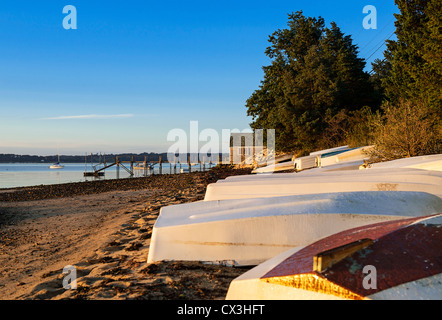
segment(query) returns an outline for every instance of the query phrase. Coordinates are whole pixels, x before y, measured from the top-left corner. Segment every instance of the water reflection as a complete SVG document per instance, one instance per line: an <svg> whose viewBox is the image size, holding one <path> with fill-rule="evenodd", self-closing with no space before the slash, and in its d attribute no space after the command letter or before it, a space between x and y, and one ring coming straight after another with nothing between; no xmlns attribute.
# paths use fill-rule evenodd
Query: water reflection
<svg viewBox="0 0 442 320"><path fill-rule="evenodd" d="M115 167L105 169L105 177L84 177L85 165L80 163L64 164L66 166L62 169L49 169L49 164L43 163L31 163L25 164L10 163L6 164L0 164L0 188L10 188L26 186L45 185L66 183L73 182L91 181L111 179L116 179L118 172ZM179 174L180 170L188 173L188 168L187 164L177 165L175 168L173 165L163 164L162 169L162 174ZM131 176L125 170L119 169L119 178L128 178ZM160 174L160 169L157 163L153 169L148 172L148 174ZM134 170L134 177L140 177L144 176L145 170ZM191 168L192 171L200 171L200 166L198 165ZM201 171L205 166L205 170L209 169L209 164L201 167Z"/></svg>

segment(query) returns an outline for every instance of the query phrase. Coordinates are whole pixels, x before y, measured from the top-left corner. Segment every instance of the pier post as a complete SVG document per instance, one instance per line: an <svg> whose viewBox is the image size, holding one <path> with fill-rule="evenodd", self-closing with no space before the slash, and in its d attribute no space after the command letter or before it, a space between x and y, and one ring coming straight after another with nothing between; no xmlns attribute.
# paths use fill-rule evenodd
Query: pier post
<svg viewBox="0 0 442 320"><path fill-rule="evenodd" d="M162 158L163 157L159 156L159 171L161 175L162 173Z"/></svg>
<svg viewBox="0 0 442 320"><path fill-rule="evenodd" d="M130 171L134 172L134 156L132 156L132 159L130 161Z"/></svg>
<svg viewBox="0 0 442 320"><path fill-rule="evenodd" d="M118 156L116 156L116 162L115 160L116 164L116 178L119 179L119 172L120 166Z"/></svg>
<svg viewBox="0 0 442 320"><path fill-rule="evenodd" d="M191 168L190 155L188 157L188 165L189 173L191 173Z"/></svg>
<svg viewBox="0 0 442 320"><path fill-rule="evenodd" d="M147 156L144 156L144 175L146 178L147 174Z"/></svg>
<svg viewBox="0 0 442 320"><path fill-rule="evenodd" d="M130 166L131 176L132 178L134 174L134 167L133 162L134 164L134 159L132 155Z"/></svg>

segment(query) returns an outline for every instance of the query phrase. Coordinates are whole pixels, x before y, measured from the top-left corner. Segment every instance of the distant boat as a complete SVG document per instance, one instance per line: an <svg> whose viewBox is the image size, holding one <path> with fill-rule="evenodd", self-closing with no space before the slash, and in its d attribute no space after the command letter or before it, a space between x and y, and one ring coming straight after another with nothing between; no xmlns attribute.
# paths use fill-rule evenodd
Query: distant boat
<svg viewBox="0 0 442 320"><path fill-rule="evenodd" d="M139 163L134 166L135 171L136 170L144 170L146 168L150 170L154 168L154 164L149 164L147 163L145 167L144 163Z"/></svg>
<svg viewBox="0 0 442 320"><path fill-rule="evenodd" d="M200 163L190 163L187 168L182 168L180 169L180 173L189 173L191 169L192 166L196 166Z"/></svg>
<svg viewBox="0 0 442 320"><path fill-rule="evenodd" d="M58 162L55 163L48 168L53 169L63 169L64 167L64 165L60 164L60 157L58 154Z"/></svg>
<svg viewBox="0 0 442 320"><path fill-rule="evenodd" d="M62 165L58 162L54 164L49 167L51 169L60 169L64 168L64 165Z"/></svg>

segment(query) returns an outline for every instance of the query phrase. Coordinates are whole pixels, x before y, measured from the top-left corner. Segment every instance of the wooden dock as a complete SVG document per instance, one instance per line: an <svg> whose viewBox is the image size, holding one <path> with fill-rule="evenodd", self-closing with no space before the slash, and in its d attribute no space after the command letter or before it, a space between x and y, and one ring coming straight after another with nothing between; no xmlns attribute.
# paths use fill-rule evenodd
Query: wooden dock
<svg viewBox="0 0 442 320"><path fill-rule="evenodd" d="M116 166L116 171L117 179L119 179L120 168L124 169L132 178L135 174L135 170L143 170L143 176L154 174L153 170L155 165L159 164L159 174L163 174L163 165L169 162L169 174L172 174L172 168L173 170L173 174L188 172L192 172L192 166L194 167L199 165L199 171L206 171L206 164L204 159L195 163L191 163L189 155L187 165L187 170L182 168L182 163L163 161L160 155L158 161L148 161L147 156L144 157L144 161L134 161L134 157L132 156L131 160L121 161L118 156L110 164L106 163L105 156L103 156L103 163L101 160L101 153L98 165L94 165L93 160L93 156L91 153L91 171L88 171L87 154L85 158L85 168L84 177L101 177L105 176L105 170L110 168ZM212 162L209 160L208 169L212 168Z"/></svg>

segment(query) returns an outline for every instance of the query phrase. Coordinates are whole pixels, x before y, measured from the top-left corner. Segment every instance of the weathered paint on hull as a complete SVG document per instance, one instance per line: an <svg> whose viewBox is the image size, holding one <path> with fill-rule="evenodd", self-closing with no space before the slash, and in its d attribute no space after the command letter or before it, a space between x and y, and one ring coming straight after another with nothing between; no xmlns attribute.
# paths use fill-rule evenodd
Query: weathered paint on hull
<svg viewBox="0 0 442 320"><path fill-rule="evenodd" d="M440 254L442 247L442 214L431 217L406 219L380 223L347 230L322 239L307 246L293 249L269 260L237 278L232 282L227 295L227 299L384 299L442 299L442 263ZM321 273L313 269L314 257L323 252L335 248L339 248L361 238L373 240L371 244L337 261ZM367 287L364 283L364 279L367 275L363 271L365 266L373 266L377 269L376 285Z"/></svg>

